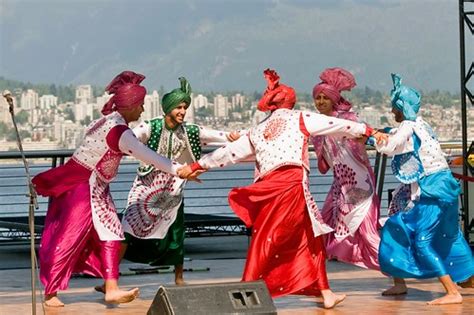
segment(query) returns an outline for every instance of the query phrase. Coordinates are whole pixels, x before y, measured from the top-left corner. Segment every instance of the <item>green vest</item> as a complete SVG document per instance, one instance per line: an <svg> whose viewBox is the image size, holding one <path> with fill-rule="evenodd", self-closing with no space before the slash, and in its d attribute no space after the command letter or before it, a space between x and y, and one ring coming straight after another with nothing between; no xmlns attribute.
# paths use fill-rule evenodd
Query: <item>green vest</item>
<svg viewBox="0 0 474 315"><path fill-rule="evenodd" d="M196 161L200 159L202 153L202 149L200 143L200 136L199 129L198 125L183 123L183 125L186 135L186 139L187 145L191 148L190 152L194 159ZM144 121L150 125L151 130L150 133L150 137L146 145L152 150L156 152L157 151L162 132L164 122L164 118L156 118L149 121ZM145 166L140 166L136 172L141 176L147 175L155 169L152 165L147 165Z"/></svg>

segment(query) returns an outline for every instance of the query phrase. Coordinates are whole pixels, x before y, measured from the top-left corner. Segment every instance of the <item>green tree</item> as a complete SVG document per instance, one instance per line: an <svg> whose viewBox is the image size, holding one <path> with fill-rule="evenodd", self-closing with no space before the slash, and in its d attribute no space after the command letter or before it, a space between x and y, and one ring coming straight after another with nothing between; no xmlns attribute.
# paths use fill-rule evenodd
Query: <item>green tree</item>
<svg viewBox="0 0 474 315"><path fill-rule="evenodd" d="M94 120L100 118L101 116L101 114L98 109L93 109L93 115L92 119Z"/></svg>
<svg viewBox="0 0 474 315"><path fill-rule="evenodd" d="M9 128L7 124L3 122L0 122L0 138L6 137L4 136L8 133L9 129Z"/></svg>
<svg viewBox="0 0 474 315"><path fill-rule="evenodd" d="M71 121L75 122L75 116L73 111L72 108L68 107L64 110L64 116L66 120L71 120Z"/></svg>
<svg viewBox="0 0 474 315"><path fill-rule="evenodd" d="M16 133L13 127L8 131L7 136L7 141L15 141L17 140ZM31 137L31 133L25 130L20 130L19 133L21 139L29 138Z"/></svg>
<svg viewBox="0 0 474 315"><path fill-rule="evenodd" d="M28 122L29 114L28 112L24 110L20 110L19 112L15 114L15 118L16 122L20 125L22 125Z"/></svg>
<svg viewBox="0 0 474 315"><path fill-rule="evenodd" d="M84 119L80 121L81 125L86 126L88 126L91 122L92 121L90 117L91 116L86 116L85 119Z"/></svg>

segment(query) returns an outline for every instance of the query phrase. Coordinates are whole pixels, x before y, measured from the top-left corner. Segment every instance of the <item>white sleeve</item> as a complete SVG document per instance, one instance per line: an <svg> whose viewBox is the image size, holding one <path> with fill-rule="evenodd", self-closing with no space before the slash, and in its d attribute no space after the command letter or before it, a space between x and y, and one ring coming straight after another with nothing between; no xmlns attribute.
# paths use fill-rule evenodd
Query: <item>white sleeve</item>
<svg viewBox="0 0 474 315"><path fill-rule="evenodd" d="M303 111L301 113L306 129L311 136L322 135L329 135L337 137L345 136L352 137L358 137L364 135L366 132L366 125L364 124L352 121L328 116L320 114Z"/></svg>
<svg viewBox="0 0 474 315"><path fill-rule="evenodd" d="M145 144L147 143L150 138L151 134L151 128L149 123L145 122L141 122L140 124L133 128L133 130L132 130L137 139L141 142Z"/></svg>
<svg viewBox="0 0 474 315"><path fill-rule="evenodd" d="M182 165L158 154L139 141L135 136L133 132L130 129L123 132L119 140L119 148L123 153L131 155L136 158L148 165L153 165L155 168L171 174L173 175L177 175L176 170L182 166Z"/></svg>
<svg viewBox="0 0 474 315"><path fill-rule="evenodd" d="M219 146L225 143L229 142L227 138L227 132L220 131L204 128L206 127L199 127L199 131L200 141L202 146Z"/></svg>
<svg viewBox="0 0 474 315"><path fill-rule="evenodd" d="M233 142L227 144L223 147L219 148L212 152L203 156L198 162L201 167L205 168L209 168L222 167L231 164L235 164L242 161L247 160L255 156L253 145L252 145L248 136L242 136L237 140Z"/></svg>
<svg viewBox="0 0 474 315"><path fill-rule="evenodd" d="M409 121L403 121L397 129L392 129L388 137L388 141L386 141L380 144L375 143L375 149L379 152L386 155L391 156L400 154L410 152L414 150L413 138L412 136L414 131L413 126L413 122Z"/></svg>

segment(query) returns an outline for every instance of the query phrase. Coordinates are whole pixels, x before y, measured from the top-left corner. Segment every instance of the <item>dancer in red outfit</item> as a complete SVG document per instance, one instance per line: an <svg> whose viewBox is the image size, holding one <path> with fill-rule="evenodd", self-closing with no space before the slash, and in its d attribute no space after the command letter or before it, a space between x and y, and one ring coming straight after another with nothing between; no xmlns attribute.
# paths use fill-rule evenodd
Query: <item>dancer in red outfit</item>
<svg viewBox="0 0 474 315"><path fill-rule="evenodd" d="M179 170L181 177L207 169L236 163L254 157L256 161L256 174L255 183L246 187L233 189L229 196L230 206L248 227L252 227L252 238L243 275L243 281L263 279L273 297L291 294L322 295L325 308L331 308L344 300L345 296L333 293L329 287L325 266L325 255L322 235L332 231L330 227L324 223L309 190L308 172L309 168L308 137L315 135L353 136L372 135L372 129L363 124L313 113L292 110L297 98L292 88L279 83L279 77L275 71L267 69L264 73L269 85L258 105L259 110L272 112L267 118L238 140L203 157L196 163Z"/></svg>

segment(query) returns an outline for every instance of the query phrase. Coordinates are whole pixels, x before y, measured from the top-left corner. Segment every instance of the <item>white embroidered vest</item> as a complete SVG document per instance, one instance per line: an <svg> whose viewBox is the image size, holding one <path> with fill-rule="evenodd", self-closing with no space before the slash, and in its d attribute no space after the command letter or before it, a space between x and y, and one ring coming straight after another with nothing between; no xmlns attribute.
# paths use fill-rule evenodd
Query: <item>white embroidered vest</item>
<svg viewBox="0 0 474 315"><path fill-rule="evenodd" d="M300 111L285 109L277 109L268 118L250 131L250 139L254 147L256 156L256 169L255 180L278 168L285 165L290 165L303 166L309 171L308 138L300 129Z"/></svg>
<svg viewBox="0 0 474 315"><path fill-rule="evenodd" d="M414 131L421 141L421 144L418 153L423 166L424 172L424 177L442 170L449 169L449 167L446 161L444 152L442 150L436 136L433 131L431 127L420 117L418 117L414 125Z"/></svg>
<svg viewBox="0 0 474 315"><path fill-rule="evenodd" d="M115 177L123 154L121 152L117 152L108 147L106 141L106 137L109 131L114 127L118 125L127 125L124 119L118 112L114 112L93 122L89 125L82 143L76 150L72 157L74 160L86 168L95 172L100 179L108 183L112 181Z"/></svg>

